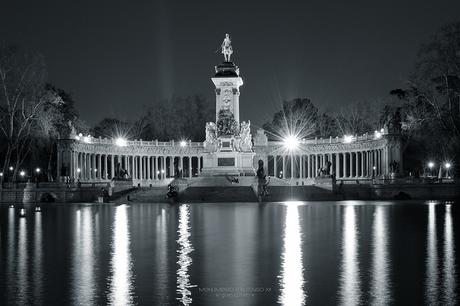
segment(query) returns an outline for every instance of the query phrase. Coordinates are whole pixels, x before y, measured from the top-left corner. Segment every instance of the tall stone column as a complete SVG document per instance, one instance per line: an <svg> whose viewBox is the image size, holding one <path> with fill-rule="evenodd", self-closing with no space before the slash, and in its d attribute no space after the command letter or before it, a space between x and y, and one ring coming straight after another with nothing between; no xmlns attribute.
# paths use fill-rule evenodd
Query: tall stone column
<svg viewBox="0 0 460 306"><path fill-rule="evenodd" d="M273 176L276 177L277 177L277 166L276 155L274 155L273 158Z"/></svg>
<svg viewBox="0 0 460 306"><path fill-rule="evenodd" d="M166 156L162 156L162 179L166 179Z"/></svg>
<svg viewBox="0 0 460 306"><path fill-rule="evenodd" d="M303 155L302 153L299 157L299 178L302 179L303 179Z"/></svg>
<svg viewBox="0 0 460 306"><path fill-rule="evenodd" d="M138 177L139 175L139 180L143 180L144 176L143 167L143 156L139 156L138 158L139 166L139 172Z"/></svg>
<svg viewBox="0 0 460 306"><path fill-rule="evenodd" d="M350 178L354 176L353 169L354 171L354 163L353 152L350 152L349 155L350 158L348 159L350 160L349 165L349 171L350 169L349 176Z"/></svg>
<svg viewBox="0 0 460 306"><path fill-rule="evenodd" d="M201 156L198 156L197 165L197 169L198 177L201 173Z"/></svg>
<svg viewBox="0 0 460 306"><path fill-rule="evenodd" d="M184 169L183 164L184 164L183 161L184 157L183 156L179 156L178 171L178 176L179 174L182 179L183 175ZM175 176L174 169L174 164L172 168L173 170L173 177ZM174 156L173 158L173 165L174 163Z"/></svg>
<svg viewBox="0 0 460 306"><path fill-rule="evenodd" d="M189 171L188 176L190 179L192 176L192 157L190 156L188 157L189 163L189 168L188 166Z"/></svg>
<svg viewBox="0 0 460 306"><path fill-rule="evenodd" d="M147 164L146 179L149 180L151 179L150 173L151 173L150 169L151 167L150 160L150 156L148 156L146 157L147 161Z"/></svg>
<svg viewBox="0 0 460 306"><path fill-rule="evenodd" d="M97 159L98 157L97 163L98 161L97 170L97 178L100 179L102 178L102 158L101 154L98 154Z"/></svg>
<svg viewBox="0 0 460 306"><path fill-rule="evenodd" d="M155 167L154 172L155 178L153 179L158 180L158 174L159 176L158 170L159 172L158 167L158 157L156 156L154 156L154 169Z"/></svg>
<svg viewBox="0 0 460 306"><path fill-rule="evenodd" d="M290 156L291 170L290 168L291 175L291 179L294 179L294 171L295 165L294 160L294 156L292 153Z"/></svg>
<svg viewBox="0 0 460 306"><path fill-rule="evenodd" d="M86 179L89 180L91 179L91 155L92 154L88 153L86 155Z"/></svg>
<svg viewBox="0 0 460 306"><path fill-rule="evenodd" d="M284 155L281 157L283 158L282 161L283 169L282 178L285 179L286 177L286 156Z"/></svg>

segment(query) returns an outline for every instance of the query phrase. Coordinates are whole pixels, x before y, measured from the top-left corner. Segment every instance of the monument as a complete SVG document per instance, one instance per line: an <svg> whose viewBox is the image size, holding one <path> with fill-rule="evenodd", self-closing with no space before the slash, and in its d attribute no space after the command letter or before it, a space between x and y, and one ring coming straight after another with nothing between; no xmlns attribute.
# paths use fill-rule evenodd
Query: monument
<svg viewBox="0 0 460 306"><path fill-rule="evenodd" d="M215 74L212 80L215 86L216 100L216 121L206 123L206 139L204 143L205 153L203 160L203 164L202 175L206 176L219 175L254 175L253 161L254 153L252 147L252 138L250 130L250 121L242 121L240 124L239 109L239 104L240 88L243 84L243 80L240 75L239 68L230 59L233 51L229 34L227 34L222 44L222 53L224 56L224 62L215 67Z"/></svg>

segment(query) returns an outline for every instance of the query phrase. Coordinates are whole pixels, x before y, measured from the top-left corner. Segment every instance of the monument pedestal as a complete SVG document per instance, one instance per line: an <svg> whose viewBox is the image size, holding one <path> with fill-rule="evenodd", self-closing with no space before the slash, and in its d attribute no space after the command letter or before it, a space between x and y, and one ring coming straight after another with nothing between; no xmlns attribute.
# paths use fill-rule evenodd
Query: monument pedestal
<svg viewBox="0 0 460 306"><path fill-rule="evenodd" d="M237 152L234 151L230 152L221 152L209 153L203 157L203 166L201 174L203 176L212 176L235 175L254 175L253 158L255 154L254 152Z"/></svg>

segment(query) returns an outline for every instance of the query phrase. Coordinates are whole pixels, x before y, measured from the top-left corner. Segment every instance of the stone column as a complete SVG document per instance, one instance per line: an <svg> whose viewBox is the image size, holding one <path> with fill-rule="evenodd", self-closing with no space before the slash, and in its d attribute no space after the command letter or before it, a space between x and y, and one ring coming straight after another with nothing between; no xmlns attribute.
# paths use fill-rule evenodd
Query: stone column
<svg viewBox="0 0 460 306"><path fill-rule="evenodd" d="M282 178L285 179L286 177L286 156L284 155L281 157L283 158L282 162L283 168Z"/></svg>
<svg viewBox="0 0 460 306"><path fill-rule="evenodd" d="M182 179L183 177L184 170L183 167L184 169L183 163L184 165L183 161L184 157L183 156L179 156L178 165L178 176L179 174ZM173 178L175 174L174 171L174 164L173 166ZM173 165L174 163L174 157L173 159Z"/></svg>
<svg viewBox="0 0 460 306"><path fill-rule="evenodd" d="M146 157L147 161L147 164L146 179L149 180L151 179L150 172L151 172L150 169L151 171L150 167L151 169L150 160L150 156L148 156Z"/></svg>
<svg viewBox="0 0 460 306"><path fill-rule="evenodd" d="M189 171L188 176L190 179L192 176L192 157L190 156L188 157L189 163L189 168L188 166Z"/></svg>
<svg viewBox="0 0 460 306"><path fill-rule="evenodd" d="M97 173L97 178L100 180L102 177L102 158L101 154L98 154L97 159L97 171L96 175Z"/></svg>
<svg viewBox="0 0 460 306"><path fill-rule="evenodd" d="M294 169L295 165L294 160L294 156L292 153L290 156L291 170L290 168L291 175L291 179L294 179Z"/></svg>
<svg viewBox="0 0 460 306"><path fill-rule="evenodd" d="M163 169L162 178L165 179L166 179L166 156L162 156L162 171Z"/></svg>
<svg viewBox="0 0 460 306"><path fill-rule="evenodd" d="M200 175L201 171L201 156L198 156L197 165L197 172L198 176Z"/></svg>

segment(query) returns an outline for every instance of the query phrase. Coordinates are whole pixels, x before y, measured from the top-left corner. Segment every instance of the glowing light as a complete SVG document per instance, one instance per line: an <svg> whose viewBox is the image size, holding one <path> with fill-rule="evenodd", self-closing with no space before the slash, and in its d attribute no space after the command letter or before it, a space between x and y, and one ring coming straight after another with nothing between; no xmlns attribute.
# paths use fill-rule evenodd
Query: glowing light
<svg viewBox="0 0 460 306"><path fill-rule="evenodd" d="M81 171L81 169L79 168L77 168L77 173L80 173Z"/></svg>
<svg viewBox="0 0 460 306"><path fill-rule="evenodd" d="M24 172L26 171L21 170L23 171L19 171L21 172L19 173L21 177L24 177L26 173Z"/></svg>
<svg viewBox="0 0 460 306"><path fill-rule="evenodd" d="M455 247L455 243L453 227L451 212L451 206L447 204L445 208L444 227L444 239L443 252L444 250L443 263L442 277L443 283L442 287L443 289L443 301L454 301L456 297L457 279L457 275L455 271L456 262Z"/></svg>
<svg viewBox="0 0 460 306"><path fill-rule="evenodd" d="M130 242L130 236L127 212L127 206L123 204L117 207L115 213L115 220L112 228L113 234L112 242L111 265L111 274L108 299L112 305L132 305L134 301L132 296L133 290L133 279L132 268L133 264L131 259Z"/></svg>
<svg viewBox="0 0 460 306"><path fill-rule="evenodd" d="M35 171L38 173L40 173L41 169L40 168L36 168Z"/></svg>
<svg viewBox="0 0 460 306"><path fill-rule="evenodd" d="M81 138L79 135L76 135L75 138L78 142Z"/></svg>
<svg viewBox="0 0 460 306"><path fill-rule="evenodd" d="M435 202L429 202L428 224L427 239L427 248L426 253L427 257L426 264L426 278L425 282L426 288L425 294L429 305L435 305L438 299L439 290L438 281L439 277L438 264L437 238L436 225L436 211Z"/></svg>
<svg viewBox="0 0 460 306"><path fill-rule="evenodd" d="M445 168L448 169L451 167L451 163L447 162L445 164Z"/></svg>
<svg viewBox="0 0 460 306"><path fill-rule="evenodd" d="M372 269L371 292L371 305L383 305L391 298L390 294L389 281L388 238L388 230L386 212L384 206L379 206L375 208L374 217L372 235Z"/></svg>
<svg viewBox="0 0 460 306"><path fill-rule="evenodd" d="M94 172L97 172L97 169L94 169Z"/></svg>
<svg viewBox="0 0 460 306"><path fill-rule="evenodd" d="M84 142L86 143L90 143L91 141L91 137L89 134L88 136L84 136L83 139Z"/></svg>
<svg viewBox="0 0 460 306"><path fill-rule="evenodd" d="M290 135L286 137L283 142L284 142L284 145L287 150L292 151L298 148L300 140L295 136L294 135Z"/></svg>
<svg viewBox="0 0 460 306"><path fill-rule="evenodd" d="M3 177L4 173L3 175L3 172L0 172L0 177Z"/></svg>
<svg viewBox="0 0 460 306"><path fill-rule="evenodd" d="M344 143L351 143L354 139L355 138L351 135L344 135Z"/></svg>
<svg viewBox="0 0 460 306"><path fill-rule="evenodd" d="M357 227L355 206L351 205L345 206L345 211L343 215L342 258L340 284L340 294L341 304L346 305L357 305L361 303L360 275L358 251L359 232Z"/></svg>
<svg viewBox="0 0 460 306"><path fill-rule="evenodd" d="M127 140L121 137L117 138L116 137L115 144L118 146L122 147L127 145Z"/></svg>
<svg viewBox="0 0 460 306"><path fill-rule="evenodd" d="M434 162L430 162L432 161L428 162L428 166L430 169L434 167L435 166Z"/></svg>
<svg viewBox="0 0 460 306"><path fill-rule="evenodd" d="M282 305L304 305L306 296L303 287L304 283L302 257L302 245L301 230L299 220L299 214L298 207L302 202L290 201L285 203L287 209L284 227L283 244L283 251L281 261L281 272L279 276L281 291L277 301Z"/></svg>
<svg viewBox="0 0 460 306"><path fill-rule="evenodd" d="M10 171L13 171L14 169L11 165L9 168Z"/></svg>
<svg viewBox="0 0 460 306"><path fill-rule="evenodd" d="M161 173L165 173L165 169L164 171L162 168Z"/></svg>
<svg viewBox="0 0 460 306"><path fill-rule="evenodd" d="M181 140L180 142L180 146L182 147L186 147L187 146L187 142L185 140Z"/></svg>
<svg viewBox="0 0 460 306"><path fill-rule="evenodd" d="M184 305L188 305L192 303L191 293L189 288L196 287L196 285L192 285L190 282L189 268L192 263L192 259L189 255L194 249L190 241L190 216L189 205L181 205L179 209L179 226L178 231L179 237L177 241L179 245L178 255L178 259L177 263L179 267L177 271L177 291L180 295L177 299Z"/></svg>
<svg viewBox="0 0 460 306"><path fill-rule="evenodd" d="M382 133L380 130L380 132L376 130L374 133L374 138L376 139L380 139L382 137Z"/></svg>
<svg viewBox="0 0 460 306"><path fill-rule="evenodd" d="M372 169L375 170L376 170L376 166L373 166Z"/></svg>

